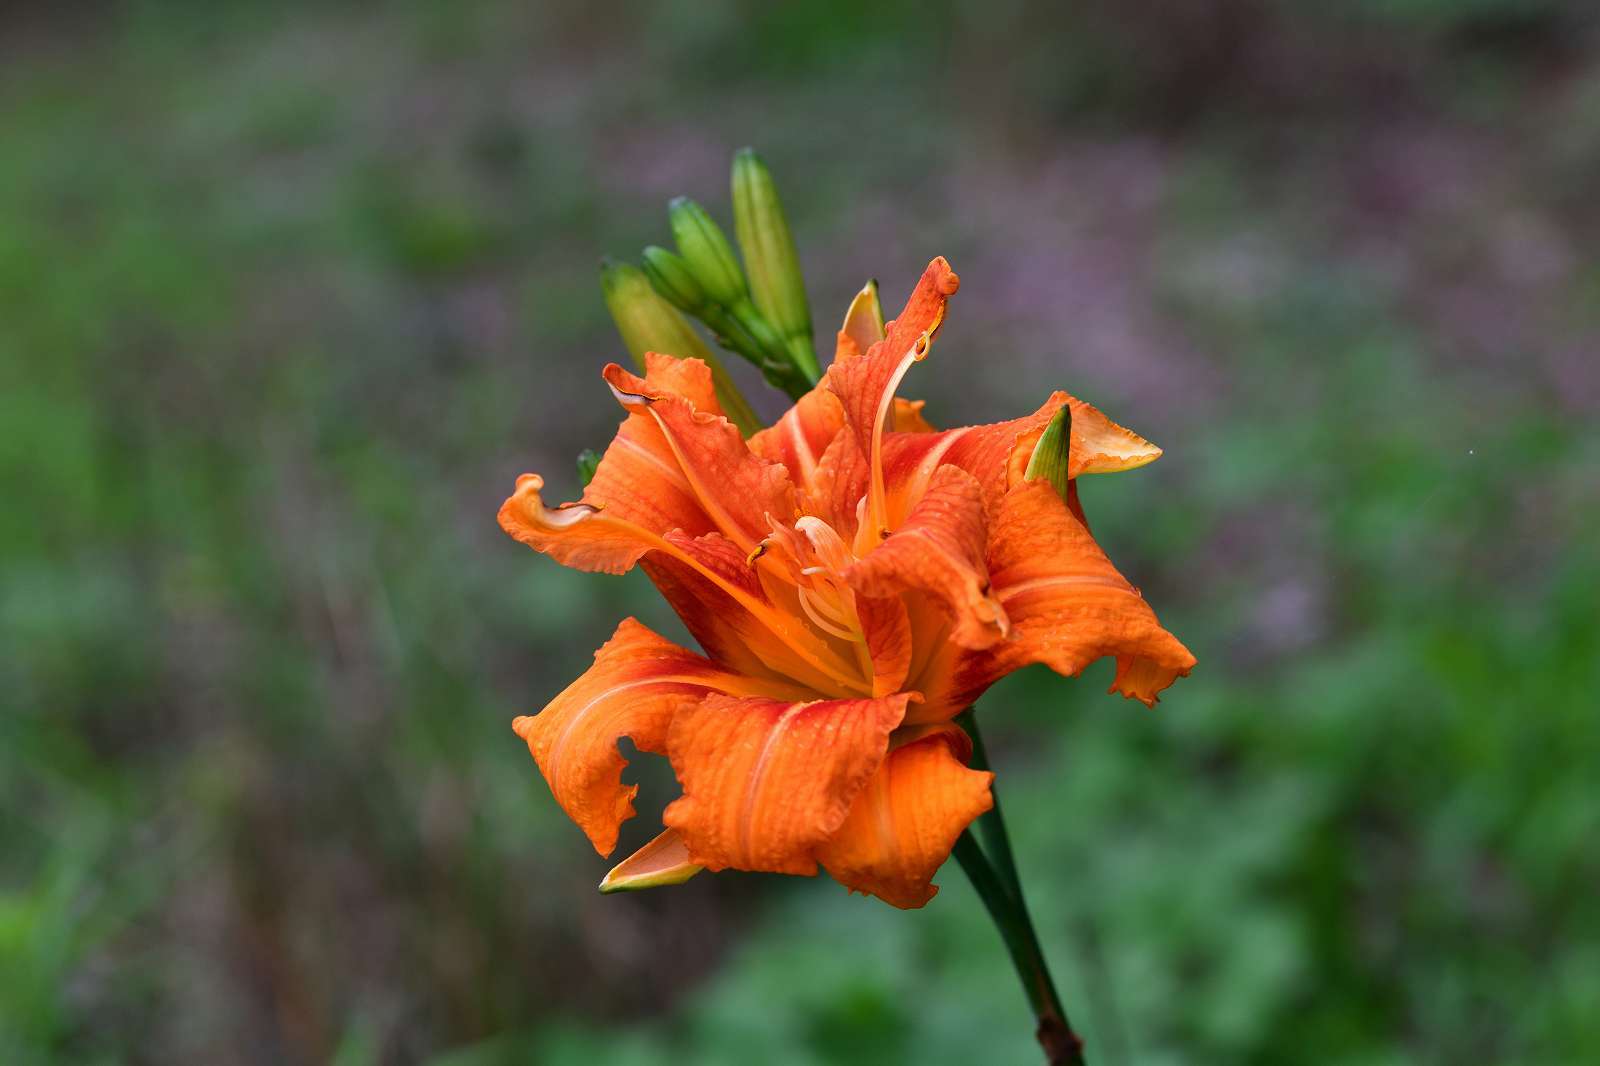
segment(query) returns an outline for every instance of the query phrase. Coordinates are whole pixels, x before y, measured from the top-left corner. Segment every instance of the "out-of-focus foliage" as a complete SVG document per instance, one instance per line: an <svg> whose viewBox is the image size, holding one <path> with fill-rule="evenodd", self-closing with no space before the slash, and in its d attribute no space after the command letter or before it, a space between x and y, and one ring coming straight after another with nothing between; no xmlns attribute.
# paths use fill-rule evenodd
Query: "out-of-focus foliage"
<svg viewBox="0 0 1600 1066"><path fill-rule="evenodd" d="M1600 712L1600 439L1600 208L1600 42L1583 0L1312 4L1291 0L1070 5L782 4L741 23L733 3L682 2L629 12L483 0L449 5L37 5L0 16L0 1062L38 1062L835 1063L1032 1061L1027 1015L994 934L954 868L927 909L904 915L819 882L726 875L627 899L593 894L605 866L558 813L508 723L561 689L625 613L677 632L642 580L572 575L514 545L493 526L494 509L523 469L576 485L573 456L605 442L618 416L596 372L622 355L596 288L595 257L665 240L662 202L687 192L731 224L724 183L731 149L757 143L785 189L823 338L868 275L893 307L931 254L947 253L965 281L938 350L907 385L943 423L1009 417L1067 386L1169 449L1154 468L1082 486L1099 538L1202 661L1153 714L1105 696L1104 666L1073 682L1030 671L1000 686L981 707L1042 932L1099 1063L1566 1063L1600 1060ZM643 759L643 824L671 794L668 774Z"/></svg>

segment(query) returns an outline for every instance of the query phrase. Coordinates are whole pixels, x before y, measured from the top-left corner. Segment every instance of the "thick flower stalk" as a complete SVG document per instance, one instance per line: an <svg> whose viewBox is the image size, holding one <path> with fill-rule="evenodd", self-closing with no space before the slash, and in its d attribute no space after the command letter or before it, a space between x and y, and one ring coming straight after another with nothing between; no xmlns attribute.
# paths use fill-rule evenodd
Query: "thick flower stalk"
<svg viewBox="0 0 1600 1066"><path fill-rule="evenodd" d="M904 908L921 907L938 891L931 881L971 822L992 808L992 772L972 767L973 741L955 720L996 680L1030 662L1073 676L1103 656L1117 662L1112 690L1149 705L1196 661L1096 545L1077 502L1076 477L1132 469L1156 459L1160 450L1063 391L1014 421L937 431L897 392L910 367L927 356L960 281L942 257L928 265L900 316L885 325L873 286L862 291L846 316L831 367L774 425L745 439L728 419L706 362L651 351L642 378L611 363L602 374L625 416L580 500L549 507L538 474L524 474L499 514L510 535L569 567L618 574L640 565L681 618L704 654L678 646L629 618L596 654L593 666L539 713L515 721L558 802L603 856L614 850L621 822L635 814L618 739L668 759L682 791L661 816L667 831L609 876L607 888L672 883L706 868L814 875L821 866L843 885Z"/></svg>

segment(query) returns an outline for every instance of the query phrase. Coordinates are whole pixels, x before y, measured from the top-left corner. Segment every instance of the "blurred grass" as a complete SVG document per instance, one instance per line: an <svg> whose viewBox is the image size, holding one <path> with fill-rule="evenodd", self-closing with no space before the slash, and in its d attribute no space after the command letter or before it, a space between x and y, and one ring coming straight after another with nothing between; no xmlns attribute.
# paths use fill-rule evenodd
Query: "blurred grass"
<svg viewBox="0 0 1600 1066"><path fill-rule="evenodd" d="M1597 493L1600 215L1584 189L1600 158L1600 43L1581 3L1370 4L1340 16L1297 2L1088 5L1048 16L1023 5L781 5L741 23L732 4L662 4L630 16L482 1L385 8L139 3L0 15L0 617L0 1062L1032 1062L1027 1018L993 933L955 872L926 911L903 915L817 882L728 875L637 899L593 895L604 865L559 814L507 723L562 688L625 613L676 632L645 583L565 573L505 541L491 519L517 472L533 468L570 487L572 456L605 440L616 417L596 372L620 350L604 319L592 265L663 236L662 200L689 191L724 214L728 152L755 141L773 163L796 223L823 331L866 275L880 276L891 303L932 253L949 253L966 283L939 350L914 383L942 424L1008 417L1061 384L1168 447L1157 467L1083 487L1099 538L1203 663L1152 715L1106 698L1103 664L1073 683L1031 671L1005 682L982 705L1043 934L1100 1062L1574 1062L1600 1057L1600 859ZM645 798L665 802L669 778L641 760Z"/></svg>

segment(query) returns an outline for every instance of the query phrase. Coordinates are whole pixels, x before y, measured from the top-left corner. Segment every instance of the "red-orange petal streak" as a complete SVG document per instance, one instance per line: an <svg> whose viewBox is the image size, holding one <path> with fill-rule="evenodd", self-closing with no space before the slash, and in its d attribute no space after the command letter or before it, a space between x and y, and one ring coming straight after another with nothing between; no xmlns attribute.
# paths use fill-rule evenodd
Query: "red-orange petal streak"
<svg viewBox="0 0 1600 1066"><path fill-rule="evenodd" d="M667 807L662 821L682 834L692 862L714 870L730 868L808 875L816 873L815 850L839 827L855 797L885 756L889 734L902 719L908 697L904 694L884 699L838 700L797 703L713 696L675 716L668 740L668 754L685 794Z"/></svg>

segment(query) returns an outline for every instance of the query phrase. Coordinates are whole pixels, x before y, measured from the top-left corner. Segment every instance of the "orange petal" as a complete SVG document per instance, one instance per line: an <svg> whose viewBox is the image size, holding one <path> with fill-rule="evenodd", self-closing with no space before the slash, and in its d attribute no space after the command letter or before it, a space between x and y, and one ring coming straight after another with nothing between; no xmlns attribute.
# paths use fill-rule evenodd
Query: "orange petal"
<svg viewBox="0 0 1600 1066"><path fill-rule="evenodd" d="M848 543L854 542L858 524L858 505L866 493L869 475L868 461L858 447L850 430L846 426L837 433L822 454L805 501L807 513L820 517Z"/></svg>
<svg viewBox="0 0 1600 1066"><path fill-rule="evenodd" d="M946 730L893 749L855 801L844 823L818 852L819 861L835 879L851 889L876 896L899 908L919 908L939 891L930 881L948 857L957 838L975 818L992 808L991 772L970 770L960 757L971 749Z"/></svg>
<svg viewBox="0 0 1600 1066"><path fill-rule="evenodd" d="M502 504L498 517L500 526L514 538L568 566L583 570L621 574L629 569L656 544L648 530L589 503L571 503L552 508L545 507L540 494L545 482L536 474L523 474L518 478L515 493Z"/></svg>
<svg viewBox="0 0 1600 1066"><path fill-rule="evenodd" d="M900 691L904 685L913 656L912 630L906 606L900 597L876 597L857 595L856 610L866 641L873 670L873 696L882 697Z"/></svg>
<svg viewBox="0 0 1600 1066"><path fill-rule="evenodd" d="M828 390L826 380L804 395L770 427L754 434L746 443L756 456L784 465L796 487L809 496L831 491L824 483L826 471L821 470L822 457L844 426L844 414L839 399ZM891 428L903 433L932 433L935 429L921 414L925 401L909 401L897 397L894 402L894 420Z"/></svg>
<svg viewBox="0 0 1600 1066"><path fill-rule="evenodd" d="M516 718L512 728L526 743L559 804L588 837L602 856L615 848L620 823L634 814L632 800L638 786L622 786L621 773L627 763L616 746L619 738L627 735L640 750L660 753L666 750L669 723L678 712L699 702L709 692L751 693L761 688L660 637L630 617L619 626L614 636L596 653L594 665L536 715Z"/></svg>
<svg viewBox="0 0 1600 1066"><path fill-rule="evenodd" d="M711 697L675 717L668 740L668 754L685 794L664 811L663 822L681 833L692 861L714 871L729 868L809 875L816 873L814 851L840 826L854 798L884 758L890 733L903 717L908 695L887 698L786 703L772 700Z"/></svg>
<svg viewBox="0 0 1600 1066"><path fill-rule="evenodd" d="M774 672L803 681L819 692L843 696L869 692L852 665L845 662L796 616L772 603L749 567L747 553L716 532L693 537L678 529L659 535L585 503L546 510L538 494L543 481L535 475L523 475L515 495L501 508L500 523L516 538L570 566L621 574L647 554L649 574L703 646L723 663L742 673L771 676Z"/></svg>
<svg viewBox="0 0 1600 1066"><path fill-rule="evenodd" d="M847 422L869 464L869 511L876 526L887 526L883 468L883 438L895 391L912 361L922 358L943 322L947 301L959 288L959 279L942 257L934 259L925 270L901 315L887 327L886 336L861 357L836 363L828 373L828 386L841 400Z"/></svg>
<svg viewBox="0 0 1600 1066"><path fill-rule="evenodd" d="M630 426L637 418L654 423L661 445L649 448L657 468L653 478L632 480L632 491L664 486L675 492L687 491L716 530L749 553L768 532L767 514L787 522L796 516L795 493L784 466L753 455L735 426L719 415L702 412L681 395L659 389L615 364L608 364L603 374L619 402L631 413ZM680 526L693 535L707 530ZM606 468L603 459L595 481Z"/></svg>
<svg viewBox="0 0 1600 1066"><path fill-rule="evenodd" d="M605 510L609 518L632 524L656 535L678 528L693 536L718 528L702 502L691 479L681 471L674 449L654 418L634 411L624 420L583 495L582 502ZM708 421L720 417L711 372L703 362L647 353L648 377L631 379L652 396L676 396L678 404L703 413Z"/></svg>
<svg viewBox="0 0 1600 1066"><path fill-rule="evenodd" d="M987 525L982 488L973 476L953 466L942 466L934 473L928 488L902 525L846 572L852 588L867 596L886 596L914 590L928 591L943 603L953 622L952 639L966 647L985 648L1004 638L1010 628L1006 612L992 595L986 561Z"/></svg>
<svg viewBox="0 0 1600 1066"><path fill-rule="evenodd" d="M926 338L931 340L942 323L947 302L959 287L959 279L942 257L937 257L926 268L901 314L888 325L884 339L873 344L863 358L847 360L832 367L828 374L830 388L838 395L863 453L870 455L884 415L885 392L892 393L903 370L903 362Z"/></svg>
<svg viewBox="0 0 1600 1066"><path fill-rule="evenodd" d="M813 490L818 464L824 452L844 424L843 410L837 398L828 390L824 381L804 395L770 427L754 434L748 441L748 447L757 456L784 465L797 487L808 493Z"/></svg>
<svg viewBox="0 0 1600 1066"><path fill-rule="evenodd" d="M920 400L908 400L896 397L894 404L894 420L885 430L903 433L933 433L938 431L922 414L926 401Z"/></svg>
<svg viewBox="0 0 1600 1066"><path fill-rule="evenodd" d="M630 413L607 450L580 502L547 509L540 496L544 480L530 473L519 478L516 492L500 510L500 525L515 538L571 567L614 573L627 572L652 545L651 537L677 528L694 537L715 528L690 481L679 469L672 446L652 417ZM711 419L720 416L710 371L703 362L647 353L648 378L632 378L653 396L676 396L679 402ZM604 520L592 521L604 511Z"/></svg>
<svg viewBox="0 0 1600 1066"><path fill-rule="evenodd" d="M1042 662L1063 675L1074 675L1103 655L1117 658L1117 671L1111 690L1153 706L1160 691L1192 669L1196 658L1161 625L1140 594L1118 573L1080 520L1046 481L1023 482L1007 493L991 533L989 561L993 593L1005 607L1013 627L1012 639L980 653L949 652L936 658L918 684L929 697L918 718L951 716L972 703L991 682L1028 663Z"/></svg>
<svg viewBox="0 0 1600 1066"><path fill-rule="evenodd" d="M600 883L598 889L603 894L682 884L704 868L689 861L687 848L679 834L674 830L668 829L612 869Z"/></svg>
<svg viewBox="0 0 1600 1066"><path fill-rule="evenodd" d="M893 527L923 495L934 473L943 465L954 465L974 476L983 488L987 506L992 518L1006 490L1022 476L1019 468L1015 478L1008 476L1008 463L1019 450L1019 441L1031 436L1035 442L1066 397L1066 393L1058 393L1034 414L1005 422L961 427L936 433L887 433L884 445L884 471L889 501L888 512ZM1021 461L1025 468L1031 445Z"/></svg>
<svg viewBox="0 0 1600 1066"><path fill-rule="evenodd" d="M645 380L653 392L674 394L686 399L698 412L721 416L725 413L716 395L713 372L704 361L694 358L681 358L668 354L647 351L644 356L646 371Z"/></svg>

